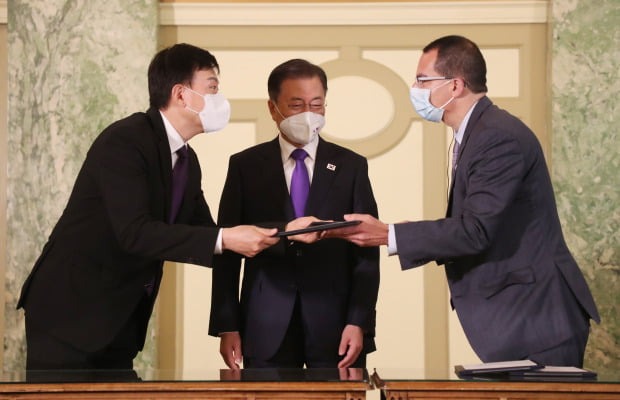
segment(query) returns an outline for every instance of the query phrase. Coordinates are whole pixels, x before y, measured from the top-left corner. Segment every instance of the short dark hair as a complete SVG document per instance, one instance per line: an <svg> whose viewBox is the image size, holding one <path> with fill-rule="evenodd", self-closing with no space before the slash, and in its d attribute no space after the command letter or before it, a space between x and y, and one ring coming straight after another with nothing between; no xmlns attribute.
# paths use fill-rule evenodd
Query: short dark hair
<svg viewBox="0 0 620 400"><path fill-rule="evenodd" d="M451 77L462 77L465 81L466 86L474 93L487 92L486 79L486 64L483 56L479 48L473 41L461 36L452 35L440 38L427 45L423 50L424 54L431 50L438 49L437 57L434 68L440 75Z"/></svg>
<svg viewBox="0 0 620 400"><path fill-rule="evenodd" d="M179 84L184 84L189 85L196 70L211 69L215 69L219 74L219 66L215 57L208 51L198 47L184 43L180 43L164 49L160 51L155 55L150 64L148 70L148 84L150 101L150 107L160 109L167 107L169 102L171 91L174 85Z"/></svg>
<svg viewBox="0 0 620 400"><path fill-rule="evenodd" d="M282 82L287 79L307 78L311 78L318 76L322 84L325 93L327 93L327 79L325 71L322 68L303 59L291 59L275 67L268 78L268 91L269 97L272 101L276 102L280 92Z"/></svg>

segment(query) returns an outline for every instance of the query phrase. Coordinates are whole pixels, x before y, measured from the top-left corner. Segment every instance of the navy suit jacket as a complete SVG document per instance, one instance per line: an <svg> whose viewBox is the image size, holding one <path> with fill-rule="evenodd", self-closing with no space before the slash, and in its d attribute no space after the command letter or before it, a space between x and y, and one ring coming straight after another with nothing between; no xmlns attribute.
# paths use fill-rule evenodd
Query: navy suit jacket
<svg viewBox="0 0 620 400"><path fill-rule="evenodd" d="M288 327L296 297L299 296L304 323L308 330L306 340L326 354L337 354L342 331L347 323L359 326L366 332L364 350L368 352L374 350L375 309L379 282L379 248L361 248L340 239L325 239L310 245L283 240L253 258L245 260L242 291L239 299L239 286L241 257L229 252L214 258L212 300L209 334L216 336L223 332L239 331L242 335L243 355L267 359L276 353ZM283 228L287 222L295 218L284 175L278 138L272 141L255 146L231 157L227 178L220 203L218 223L222 225L252 224ZM352 151L320 139L309 196L305 214L328 220L341 220L346 213L367 213L377 216L377 209L368 176L366 159Z"/></svg>
<svg viewBox="0 0 620 400"><path fill-rule="evenodd" d="M201 188L201 171L195 152L189 148L188 179L182 204L174 224L167 223L170 212L172 176L171 152L159 110L151 109L144 113L136 113L109 126L94 141L79 173L67 205L23 287L18 307L24 307L28 319L38 328L84 351L97 351L109 343L128 320L145 294L145 285L155 282L155 295L161 278L163 260L182 262L210 266L218 230L215 226ZM142 329L142 344L150 313L149 309L140 322Z"/></svg>
<svg viewBox="0 0 620 400"><path fill-rule="evenodd" d="M596 306L585 280L564 240L556 207L552 186L541 147L533 132L518 119L495 106L487 97L482 97L475 106L464 134L450 195L446 218L434 221L422 221L395 225L397 248L402 268L407 269L433 260L445 264L452 302L471 345L483 362L519 359L554 346L571 337L588 326L584 321L584 313L598 322L599 317Z"/></svg>

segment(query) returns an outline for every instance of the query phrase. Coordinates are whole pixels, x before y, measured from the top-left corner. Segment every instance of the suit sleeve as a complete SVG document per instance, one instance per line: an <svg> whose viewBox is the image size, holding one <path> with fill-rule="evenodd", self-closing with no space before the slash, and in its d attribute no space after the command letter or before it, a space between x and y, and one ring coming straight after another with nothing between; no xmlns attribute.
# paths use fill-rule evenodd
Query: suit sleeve
<svg viewBox="0 0 620 400"><path fill-rule="evenodd" d="M108 220L120 246L127 253L144 257L209 266L211 262L218 230L215 226L193 226L182 224L169 224L154 215L162 210L155 210L155 205L163 205L166 194L162 189L161 176L153 176L153 170L160 170L158 157L150 152L136 139L132 140L125 134L110 135L95 149L91 149L91 156L96 160L91 165L90 175L94 176ZM204 202L201 211L203 222L208 223L210 219L204 215L209 210ZM199 182L188 183L200 186Z"/></svg>
<svg viewBox="0 0 620 400"><path fill-rule="evenodd" d="M366 332L374 335L375 323L375 310L378 294L380 277L379 266L379 247L359 247L352 244L353 253L352 284L347 319L349 324L359 326ZM364 158L362 165L358 168L355 178L355 186L353 197L353 212L371 214L378 219L378 211L368 175L367 162Z"/></svg>
<svg viewBox="0 0 620 400"><path fill-rule="evenodd" d="M221 255L214 256L212 276L212 290L209 335L216 336L223 332L240 331L241 314L238 294L242 256L230 251L226 251ZM234 226L240 224L243 198L241 191L241 180L239 170L232 158L231 158L225 183L220 202L218 221L221 226Z"/></svg>
<svg viewBox="0 0 620 400"><path fill-rule="evenodd" d="M460 164L461 172L466 174L466 191L463 195L462 210L459 214L434 221L424 221L396 224L395 231L399 257L402 269L406 269L421 265L421 261L442 260L449 260L457 257L475 255L484 251L490 246L501 223L505 212L513 201L518 192L525 173L523 154L518 141L507 133L495 130L478 134L476 140L472 138L469 144L472 156L466 165Z"/></svg>

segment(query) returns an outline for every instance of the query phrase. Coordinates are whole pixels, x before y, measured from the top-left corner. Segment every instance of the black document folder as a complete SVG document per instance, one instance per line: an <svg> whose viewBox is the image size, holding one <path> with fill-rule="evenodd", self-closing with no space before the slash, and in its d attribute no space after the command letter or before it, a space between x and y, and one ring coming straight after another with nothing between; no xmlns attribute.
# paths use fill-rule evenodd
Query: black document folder
<svg viewBox="0 0 620 400"><path fill-rule="evenodd" d="M555 380L570 380L591 379L596 378L597 374L596 372L580 368L567 366L546 366L540 369L525 371L518 371L510 372L511 376L520 377L529 380L534 380L538 379L545 380L549 378L558 378Z"/></svg>
<svg viewBox="0 0 620 400"><path fill-rule="evenodd" d="M317 221L319 222L314 222L309 226L305 228L295 230L287 231L282 231L275 234L274 237L291 236L304 233L320 231L345 227L350 226L357 225L361 223L361 221Z"/></svg>
<svg viewBox="0 0 620 400"><path fill-rule="evenodd" d="M516 361L512 361L485 363L472 365L459 365L455 366L455 372L461 379L498 379L521 380L562 381L588 380L595 379L597 375L596 372L574 367L566 366L544 366L533 361L529 360L520 360Z"/></svg>
<svg viewBox="0 0 620 400"><path fill-rule="evenodd" d="M506 374L512 372L519 372L536 370L543 368L543 366L531 360L519 360L515 361L496 362L468 365L459 365L455 366L455 373L462 378L466 378L479 375L494 374Z"/></svg>

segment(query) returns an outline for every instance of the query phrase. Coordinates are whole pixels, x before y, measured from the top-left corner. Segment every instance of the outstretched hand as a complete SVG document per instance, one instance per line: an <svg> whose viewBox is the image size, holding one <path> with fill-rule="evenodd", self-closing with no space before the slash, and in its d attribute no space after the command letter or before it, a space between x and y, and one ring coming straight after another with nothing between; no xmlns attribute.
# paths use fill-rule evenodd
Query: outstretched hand
<svg viewBox="0 0 620 400"><path fill-rule="evenodd" d="M296 219L289 222L286 226L285 230L288 231L300 229L309 227L312 222L321 221L317 218L312 216L306 216L304 217L300 217ZM288 240L297 241L310 244L318 241L321 237L321 230L316 232L312 232L290 236L289 235Z"/></svg>
<svg viewBox="0 0 620 400"><path fill-rule="evenodd" d="M279 241L279 237L271 237L277 232L277 228L267 229L249 225L240 225L229 228L223 228L222 235L222 248L225 250L230 250L248 257L253 257L265 249L273 245Z"/></svg>
<svg viewBox="0 0 620 400"><path fill-rule="evenodd" d="M343 217L347 221L358 220L362 222L357 225L325 231L320 238L339 238L347 240L359 246L368 247L384 245L388 245L388 225L368 214L348 214Z"/></svg>

